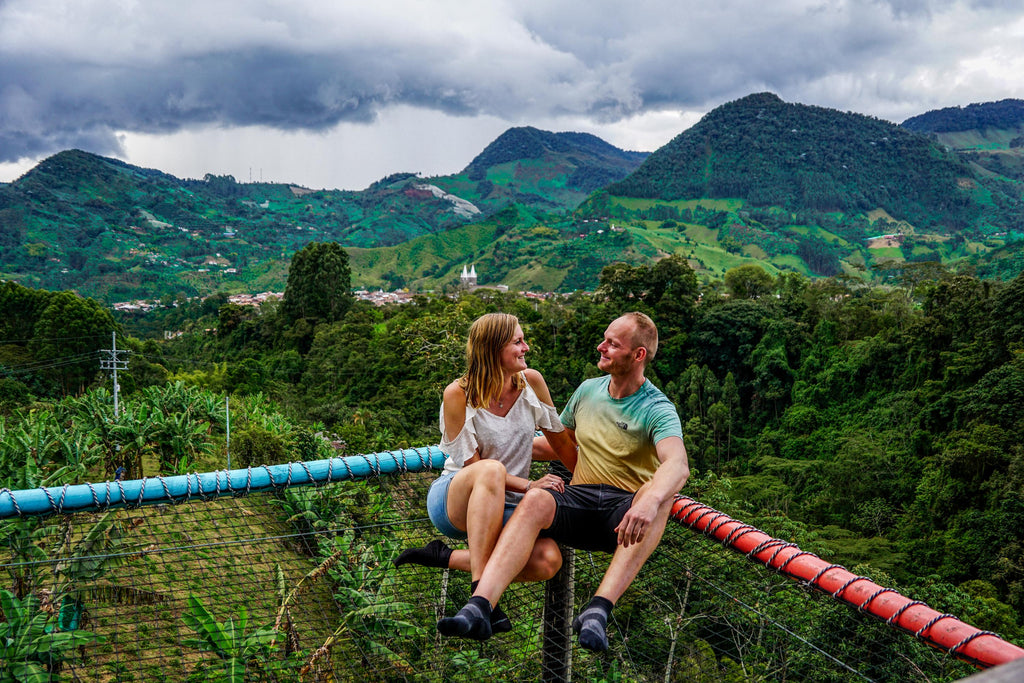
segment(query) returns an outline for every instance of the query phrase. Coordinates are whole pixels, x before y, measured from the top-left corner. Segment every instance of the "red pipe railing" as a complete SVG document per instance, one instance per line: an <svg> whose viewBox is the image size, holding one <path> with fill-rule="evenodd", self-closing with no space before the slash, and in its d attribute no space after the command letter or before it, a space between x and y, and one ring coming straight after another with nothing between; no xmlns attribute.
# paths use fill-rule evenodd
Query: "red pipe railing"
<svg viewBox="0 0 1024 683"><path fill-rule="evenodd" d="M960 659L985 668L1024 658L1024 649L1004 640L994 633L983 631L961 621L952 615L939 613L924 603L909 599L893 589L883 587L864 577L855 575L840 565L830 564L811 553L802 551L795 545L773 537L685 496L677 496L672 509L672 519L694 530L715 538L727 546L789 577L802 581L886 622L890 625L912 634L930 645L947 651Z"/></svg>

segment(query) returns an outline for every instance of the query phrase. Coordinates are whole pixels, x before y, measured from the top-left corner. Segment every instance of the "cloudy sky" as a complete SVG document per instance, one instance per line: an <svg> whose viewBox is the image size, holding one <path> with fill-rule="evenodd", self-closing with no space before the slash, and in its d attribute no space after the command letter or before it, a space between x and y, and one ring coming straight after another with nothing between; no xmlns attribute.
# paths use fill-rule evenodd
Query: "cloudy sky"
<svg viewBox="0 0 1024 683"><path fill-rule="evenodd" d="M548 130L591 132L624 149L654 151L716 106L754 92L771 91L786 100L873 115L896 123L931 109L1024 96L1024 2L1011 0L363 0L0 0L0 182L11 181L52 153L75 147L192 179L209 173L234 175L238 180L292 182L313 188L360 189L389 173L404 171L433 175L457 172L507 127L529 125Z"/></svg>

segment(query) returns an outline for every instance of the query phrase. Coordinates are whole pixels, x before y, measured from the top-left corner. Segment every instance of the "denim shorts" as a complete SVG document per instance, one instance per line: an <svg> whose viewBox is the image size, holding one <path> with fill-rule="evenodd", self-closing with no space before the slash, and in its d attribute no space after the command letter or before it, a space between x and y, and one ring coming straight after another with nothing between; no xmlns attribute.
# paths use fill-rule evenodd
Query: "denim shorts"
<svg viewBox="0 0 1024 683"><path fill-rule="evenodd" d="M566 486L564 492L548 491L555 499L557 507L552 525L539 536L551 538L562 544L581 550L614 553L618 544L618 537L615 529L631 506L635 493L605 484Z"/></svg>
<svg viewBox="0 0 1024 683"><path fill-rule="evenodd" d="M439 532L453 539L462 540L467 538L466 532L457 528L451 521L447 512L447 500L449 487L456 473L446 473L434 480L429 488L426 501L428 516ZM507 523L516 505L506 500L503 515L503 524Z"/></svg>

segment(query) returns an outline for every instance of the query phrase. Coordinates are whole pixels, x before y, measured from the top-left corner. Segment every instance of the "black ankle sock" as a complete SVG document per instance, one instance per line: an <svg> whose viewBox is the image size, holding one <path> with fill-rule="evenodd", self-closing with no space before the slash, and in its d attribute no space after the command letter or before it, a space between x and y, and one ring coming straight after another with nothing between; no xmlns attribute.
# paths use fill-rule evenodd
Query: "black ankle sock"
<svg viewBox="0 0 1024 683"><path fill-rule="evenodd" d="M473 596L467 603L455 616L442 619L437 624L438 631L445 636L457 636L482 641L488 639L492 634L490 621L492 609L488 600L480 596Z"/></svg>
<svg viewBox="0 0 1024 683"><path fill-rule="evenodd" d="M497 603L491 610L490 620L492 633L504 633L512 630L512 625L510 620L507 615ZM480 581L474 581L470 583L471 590L471 594L475 592Z"/></svg>
<svg viewBox="0 0 1024 683"><path fill-rule="evenodd" d="M452 550L442 540L433 540L424 547L404 550L392 561L397 568L408 562L430 567L448 568Z"/></svg>
<svg viewBox="0 0 1024 683"><path fill-rule="evenodd" d="M606 631L607 622L614 604L610 601L600 596L594 596L588 605L576 618L573 623L574 632L578 635L579 644L584 648L596 651L603 651L608 649L608 643Z"/></svg>

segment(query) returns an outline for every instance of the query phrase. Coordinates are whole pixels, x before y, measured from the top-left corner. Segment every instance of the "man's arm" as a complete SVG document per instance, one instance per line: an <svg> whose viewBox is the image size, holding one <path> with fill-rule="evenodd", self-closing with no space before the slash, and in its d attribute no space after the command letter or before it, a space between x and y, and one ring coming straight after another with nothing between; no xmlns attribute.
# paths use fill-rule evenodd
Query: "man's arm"
<svg viewBox="0 0 1024 683"><path fill-rule="evenodd" d="M532 452L532 459L542 461L560 460L572 473L575 469L577 452L575 439L572 431L567 428L560 432L555 432L543 430L543 437L535 437ZM540 401L549 406L554 406L548 387L540 373L532 369L527 369L524 374Z"/></svg>
<svg viewBox="0 0 1024 683"><path fill-rule="evenodd" d="M566 428L561 432L554 432L544 431L543 436L535 437L533 442L532 455L533 460L545 461L560 460L570 472L574 472L577 460L577 448L573 429Z"/></svg>
<svg viewBox="0 0 1024 683"><path fill-rule="evenodd" d="M660 508L672 499L685 484L689 476L689 469L685 446L682 439L676 435L662 439L655 445L660 464L652 479L638 490L631 506L616 529L619 543L625 547L640 541L653 522Z"/></svg>

